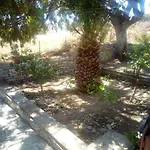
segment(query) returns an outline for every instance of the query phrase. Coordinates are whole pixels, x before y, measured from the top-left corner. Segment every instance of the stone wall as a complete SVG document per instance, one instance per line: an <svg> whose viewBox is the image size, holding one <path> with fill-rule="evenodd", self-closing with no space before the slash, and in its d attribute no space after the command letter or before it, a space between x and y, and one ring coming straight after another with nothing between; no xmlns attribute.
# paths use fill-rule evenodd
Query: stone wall
<svg viewBox="0 0 150 150"><path fill-rule="evenodd" d="M13 67L11 63L5 62L1 62L0 65L0 82L15 83L17 83L21 81L25 80L25 77L19 76L18 75Z"/></svg>

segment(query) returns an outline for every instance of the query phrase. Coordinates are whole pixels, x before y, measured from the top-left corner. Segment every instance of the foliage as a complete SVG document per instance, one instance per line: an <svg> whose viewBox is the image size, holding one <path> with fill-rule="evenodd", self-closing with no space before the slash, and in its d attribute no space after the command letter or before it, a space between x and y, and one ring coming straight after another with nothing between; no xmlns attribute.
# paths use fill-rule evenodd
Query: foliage
<svg viewBox="0 0 150 150"><path fill-rule="evenodd" d="M75 1L69 0L64 0L60 5L60 10L59 8L58 14L60 17L61 18L58 23L61 27L64 22L69 28L69 29L79 31L80 35L87 34L85 35L88 39L90 37L93 39L97 39L100 34L99 33L100 30L101 32L106 22L108 22L108 15L106 9L100 0L90 0L92 1L82 0Z"/></svg>
<svg viewBox="0 0 150 150"><path fill-rule="evenodd" d="M1 44L2 44L5 42L13 43L12 42L20 41L23 45L23 43L27 42L38 33L42 32L46 30L45 19L46 19L44 14L49 10L46 10L50 7L49 4L50 2L47 0L32 0L28 1L26 0L22 1L14 0L1 0L0 3L0 32Z"/></svg>
<svg viewBox="0 0 150 150"><path fill-rule="evenodd" d="M92 95L96 93L98 91L100 83L96 81L94 81L93 84L89 84L88 87L87 91L88 93L88 94Z"/></svg>
<svg viewBox="0 0 150 150"><path fill-rule="evenodd" d="M98 98L100 102L104 102L106 100L112 102L116 102L116 94L110 90L109 86L111 86L110 84L108 87L108 79L107 77L103 77L102 79L101 77L101 82L98 82L98 80L94 80L94 83L93 84L89 84L88 87L88 93L91 95L96 93L97 91L98 93Z"/></svg>
<svg viewBox="0 0 150 150"><path fill-rule="evenodd" d="M86 1L88 0L81 0L75 1L69 0L65 0L61 3L60 7L61 6L58 12L58 15L61 16L60 22L59 20L60 25L64 23L70 28L71 28L80 34L80 41L77 48L78 54L77 52L76 63L76 68L75 77L78 89L83 92L87 92L87 87L89 83L91 83L92 79L99 74L99 64L97 60L98 59L98 55L97 55L99 48L99 41L103 42L104 36L106 32L103 30L109 19L108 20L108 15L106 9L102 3L102 1L96 0ZM87 61L86 63L84 62Z"/></svg>
<svg viewBox="0 0 150 150"><path fill-rule="evenodd" d="M40 31L45 31L46 27L45 23L48 19L51 28L56 27L63 27L64 25L68 27L69 24L76 25L78 24L78 27L89 28L98 28L102 25L100 24L95 24L95 21L99 22L103 19L104 22L106 22L107 15L105 13L105 17L101 18L104 7L102 7L102 5L101 1L97 0L88 1L84 0L73 1L71 0L56 0L58 1L53 0L49 1L50 0L38 0L22 1L12 0L14 1L8 0L4 0L0 1L0 33L1 43L5 42L9 42L11 43L15 41L20 41L23 43L30 40L33 37L38 33L42 32Z"/></svg>
<svg viewBox="0 0 150 150"><path fill-rule="evenodd" d="M79 49L86 50L83 52L83 56L88 51L94 54L93 57L96 55L99 48L99 41L102 41L104 36L106 32L103 30L105 25L109 21L107 12L106 8L102 2L104 1L94 0L89 1L85 0L80 0L76 1L68 0L57 0L59 1L51 0L52 1L46 0L38 0L32 1L34 0L28 1L19 1L15 0L14 3L16 7L21 9L16 16L17 9L11 7L7 7L4 2L2 6L7 9L5 13L5 10L4 13L8 14L7 20L11 23L11 25L7 24L6 20L4 15L3 18L4 25L2 25L4 31L1 37L4 41L8 41L11 42L19 40L23 42L27 41L36 34L41 31L43 25L43 20L49 19L50 25L58 27L67 27L79 28L79 31L81 31L81 40L79 45ZM13 24L12 17L18 24ZM21 24L18 20L18 18L21 19ZM83 70L84 74L87 71ZM81 69L78 70L81 72ZM5 1L8 2L9 0ZM7 36L10 35L10 39L9 36Z"/></svg>
<svg viewBox="0 0 150 150"><path fill-rule="evenodd" d="M133 89L133 94L131 95L130 100L132 101L134 97L138 86L139 78L139 74L141 70L141 69L145 69L150 67L150 45L149 41L150 39L149 35L148 35L144 33L139 37L137 38L139 42L139 45L135 47L135 49L128 54L131 59L132 60L128 63L133 70L134 68L134 73L135 73L137 78L134 90Z"/></svg>
<svg viewBox="0 0 150 150"><path fill-rule="evenodd" d="M42 89L42 84L48 79L50 79L54 77L56 72L56 68L52 63L48 57L44 57L44 58L40 55L31 53L31 51L30 49L26 49L24 50L19 51L21 52L17 51L19 50L13 51L13 58L14 62L13 64L15 68L15 70L19 73L17 74L23 75L30 76L34 78L41 86L41 91Z"/></svg>
<svg viewBox="0 0 150 150"><path fill-rule="evenodd" d="M125 135L131 143L133 147L133 149L134 150L134 149L137 150L137 148L139 140L139 136L138 132L133 131L131 132L126 132Z"/></svg>
<svg viewBox="0 0 150 150"><path fill-rule="evenodd" d="M118 0L120 1L114 0L115 1L108 0L106 3L107 7L111 10L109 11L111 16L114 17L118 17L119 20L119 18L122 19L123 22L126 21L132 22L135 18L139 18L144 15L144 11L145 7L144 4L145 6L145 2L146 1L142 0L137 1L135 0L131 2L128 1L130 0ZM133 13L132 16L130 13L132 9ZM127 1L127 5L126 3Z"/></svg>
<svg viewBox="0 0 150 150"><path fill-rule="evenodd" d="M138 73L139 70L143 68L143 69L146 68L150 67L150 45L149 40L150 42L150 36L145 33L144 33L139 37L137 39L139 43L138 46L137 46L128 54L131 59L131 62L130 60L129 65L132 66L130 67L134 69L135 73Z"/></svg>
<svg viewBox="0 0 150 150"><path fill-rule="evenodd" d="M70 0L41 0L20 1L16 0L10 1L12 0L0 0L0 33L1 43L5 42L9 42L11 43L15 41L20 41L23 43L29 40L37 34L41 32L46 30L46 26L45 23L47 19L50 25L50 28L57 27L63 27L75 29L79 29L79 31L85 30L88 31L90 35L100 36L104 33L100 34L97 31L101 30L104 26L106 22L108 22L110 18L110 14L117 15L118 10L124 10L119 17L123 17L122 21L128 18L124 15L126 11L125 11L123 6L119 3L113 3L113 1L105 0L107 1L101 0L93 0L89 1L85 0L80 0L76 1ZM140 1L141 10L143 11L143 6ZM133 8L132 4L128 3L129 7ZM121 7L123 9L118 9ZM125 2L119 1L123 3Z"/></svg>

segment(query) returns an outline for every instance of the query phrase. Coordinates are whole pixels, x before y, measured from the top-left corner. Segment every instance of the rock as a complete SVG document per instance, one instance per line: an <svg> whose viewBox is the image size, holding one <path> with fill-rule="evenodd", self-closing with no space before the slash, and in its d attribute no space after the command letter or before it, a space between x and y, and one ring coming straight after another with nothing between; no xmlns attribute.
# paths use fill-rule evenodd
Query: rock
<svg viewBox="0 0 150 150"><path fill-rule="evenodd" d="M112 128L110 124L108 124L106 125L109 130L113 129Z"/></svg>
<svg viewBox="0 0 150 150"><path fill-rule="evenodd" d="M45 100L46 104L48 105L52 103L52 99L50 98L46 99Z"/></svg>
<svg viewBox="0 0 150 150"><path fill-rule="evenodd" d="M111 127L114 127L115 125L115 123L113 121L111 124Z"/></svg>
<svg viewBox="0 0 150 150"><path fill-rule="evenodd" d="M40 100L36 103L38 103L38 105L45 106L45 101L44 100Z"/></svg>
<svg viewBox="0 0 150 150"><path fill-rule="evenodd" d="M35 103L35 100L29 100L33 103Z"/></svg>
<svg viewBox="0 0 150 150"><path fill-rule="evenodd" d="M144 93L143 96L144 98L148 98L149 96L149 94L148 93Z"/></svg>
<svg viewBox="0 0 150 150"><path fill-rule="evenodd" d="M83 122L82 124L81 122L78 127L80 129L82 129L84 126Z"/></svg>
<svg viewBox="0 0 150 150"><path fill-rule="evenodd" d="M87 126L88 131L89 130L92 130L92 126Z"/></svg>
<svg viewBox="0 0 150 150"><path fill-rule="evenodd" d="M115 121L113 119L109 119L108 122L111 123Z"/></svg>
<svg viewBox="0 0 150 150"><path fill-rule="evenodd" d="M100 132L103 134L108 131L106 128L102 128L101 127Z"/></svg>
<svg viewBox="0 0 150 150"><path fill-rule="evenodd" d="M91 132L94 133L96 133L96 129L94 127Z"/></svg>

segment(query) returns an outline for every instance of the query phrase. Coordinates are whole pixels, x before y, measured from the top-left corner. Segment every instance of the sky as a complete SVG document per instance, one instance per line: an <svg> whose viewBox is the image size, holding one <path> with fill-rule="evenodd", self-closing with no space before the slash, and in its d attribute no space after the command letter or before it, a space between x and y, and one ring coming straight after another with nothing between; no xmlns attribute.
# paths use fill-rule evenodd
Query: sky
<svg viewBox="0 0 150 150"><path fill-rule="evenodd" d="M145 14L150 14L150 0L145 0ZM51 30L53 32L54 31L55 33L57 33L55 30ZM119 0L116 1L119 1ZM60 30L59 30L60 33ZM67 32L65 31L65 32ZM121 0L120 1L121 1Z"/></svg>
<svg viewBox="0 0 150 150"><path fill-rule="evenodd" d="M146 0L145 3L145 14L150 14L150 0ZM148 6L148 4L149 4L149 5Z"/></svg>

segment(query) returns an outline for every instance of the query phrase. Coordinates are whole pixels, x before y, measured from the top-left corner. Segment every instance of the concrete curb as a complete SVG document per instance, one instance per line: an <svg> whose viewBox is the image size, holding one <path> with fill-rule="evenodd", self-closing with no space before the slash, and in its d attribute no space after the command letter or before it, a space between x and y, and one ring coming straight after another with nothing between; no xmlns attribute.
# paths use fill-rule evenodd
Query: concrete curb
<svg viewBox="0 0 150 150"><path fill-rule="evenodd" d="M88 146L80 139L76 136L63 125L59 123L53 118L49 115L45 113L45 112L30 101L22 95L20 91L16 88L12 87L0 87L0 98L2 98L11 108L15 110L17 114L23 118L31 127L34 130L52 147L56 150L87 150L88 148Z"/></svg>

